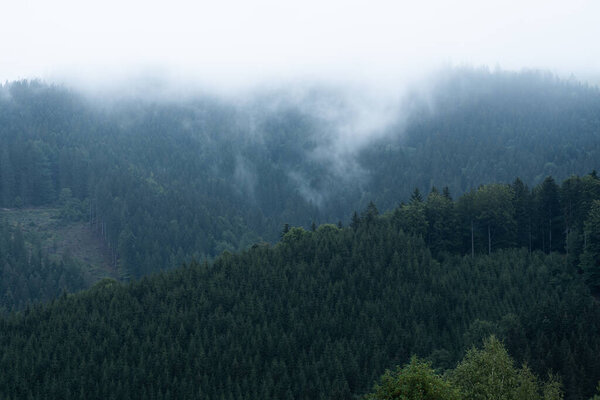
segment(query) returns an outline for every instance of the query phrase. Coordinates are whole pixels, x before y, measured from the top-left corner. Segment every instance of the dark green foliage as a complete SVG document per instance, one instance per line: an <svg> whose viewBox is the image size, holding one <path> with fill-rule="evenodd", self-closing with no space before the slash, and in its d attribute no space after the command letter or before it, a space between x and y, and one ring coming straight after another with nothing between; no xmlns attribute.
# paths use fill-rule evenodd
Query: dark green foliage
<svg viewBox="0 0 600 400"><path fill-rule="evenodd" d="M417 202L422 202L423 200L422 196L418 188L415 188L411 196L410 200L412 203Z"/></svg>
<svg viewBox="0 0 600 400"><path fill-rule="evenodd" d="M442 187L444 199L451 192L457 196L489 182L508 182L518 176L532 188L550 175L562 179L598 168L600 145L598 138L600 99L598 90L536 72L515 73L460 69L449 72L437 81L428 106L415 100L403 129L390 126L387 133L339 161L336 156L334 126L299 104L279 99L277 94L258 96L243 106L207 97L178 102L123 100L101 105L69 91L37 82L14 82L0 87L0 207L18 207L56 203L68 188L74 202L65 207L64 218L86 218L112 251L114 260L126 275L136 277L195 258L213 258L222 252L243 249L259 239L278 241L283 223L309 228L312 221L335 221L350 217L347 210L364 209L371 199L384 211L413 196L413 203L427 201L422 193L433 186ZM470 223L474 224L478 252L512 244L561 252L570 239L575 250L582 247L583 225L565 230L564 208L557 209L557 187L546 184L527 200L514 193L516 231L512 238L505 234L505 225L489 214L470 215L466 230L451 239L441 229L438 211L428 208L430 232L424 232L419 209L406 210L405 218L418 224L411 231L423 233L435 254L452 249L459 241L470 245ZM527 220L524 207L537 212ZM315 89L313 97L330 96ZM122 234L131 239L123 246ZM539 228L539 232L530 232L529 227ZM572 257L574 268L580 261Z"/></svg>
<svg viewBox="0 0 600 400"><path fill-rule="evenodd" d="M39 241L34 236L27 242L20 227L13 227L0 218L0 314L15 309L22 309L33 302L49 300L59 295L66 290L70 292L82 289L88 285L80 266L68 257L50 258L40 248Z"/></svg>
<svg viewBox="0 0 600 400"><path fill-rule="evenodd" d="M564 243L562 240L563 222L560 217L561 217L559 198L559 188L552 177L547 177L534 191L536 209L535 210L537 215L536 222L540 229L540 234L538 238L538 246L544 251L549 252L560 248L564 248Z"/></svg>
<svg viewBox="0 0 600 400"><path fill-rule="evenodd" d="M532 250L533 216L533 200L529 189L518 177L512 184L513 195L514 193L513 202L515 228L513 240L515 245L518 247L524 247Z"/></svg>
<svg viewBox="0 0 600 400"><path fill-rule="evenodd" d="M592 204L587 218L586 219L584 225L584 250L581 256L581 267L589 284L596 293L600 293L600 200L595 200Z"/></svg>
<svg viewBox="0 0 600 400"><path fill-rule="evenodd" d="M427 222L427 243L429 247L434 254L439 254L443 252L453 251L457 247L458 243L456 239L455 231L456 225L456 215L454 209L454 204L449 196L441 195L436 191L432 191L428 197L424 209Z"/></svg>
<svg viewBox="0 0 600 400"><path fill-rule="evenodd" d="M475 219L484 232L487 231L488 254L491 253L493 247L508 247L512 245L511 236L515 229L515 224L514 217L515 211L513 205L514 197L514 193L511 186L507 185L493 184L481 186L475 193Z"/></svg>
<svg viewBox="0 0 600 400"><path fill-rule="evenodd" d="M106 280L84 293L59 298L51 303L0 320L0 396L62 398L77 397L83 392L88 399L165 397L182 398L347 398L367 392L385 369L407 362L412 354L432 358L453 368L466 349L491 331L504 339L510 351L540 374L551 369L562 377L568 399L584 399L590 397L600 372L600 308L580 279L569 274L562 256L519 250L495 250L492 256L447 256L442 263L434 259L421 238L404 234L394 216L375 216L368 224L366 212L356 229L322 225L314 232L293 226L276 246L257 245L238 255L224 254L213 264L194 264L125 285ZM485 321L486 329L472 328L477 321Z"/></svg>
<svg viewBox="0 0 600 400"><path fill-rule="evenodd" d="M376 177L368 189L379 208L385 209L395 206L398 200L408 199L415 187L425 191L433 186L440 187L447 185L453 194L459 195L482 184L493 182L511 182L517 175L529 186L540 184L547 176L562 180L574 174L583 174L597 168L600 157L598 142L600 100L598 89L562 81L543 73L531 72L518 73L502 72L493 73L483 70L457 69L438 81L428 107L419 109L409 116L409 122L404 131L404 140L394 141L383 137L378 144L367 148L362 155L363 165L371 166L371 175Z"/></svg>
<svg viewBox="0 0 600 400"><path fill-rule="evenodd" d="M124 101L100 107L75 94L35 82L16 82L0 88L0 208L58 204L65 220L84 219L111 250L115 265L134 279L191 259L219 259L213 264L197 264L125 285L106 280L81 295L62 296L46 306L37 305L0 320L0 397L19 398L345 398L366 392L383 370L407 361L412 354L431 358L436 368L452 368L468 347L493 333L504 339L511 354L540 374L552 369L563 378L567 400L589 398L600 373L600 313L594 295L598 290L598 205L600 185L597 175L575 176L597 168L600 154L599 90L561 81L544 75L461 71L441 82L432 97L434 112L417 104L404 129L394 129L340 163L352 169L348 173L336 163L327 124L290 103L268 113L269 100L259 99L245 109L208 98L179 102ZM32 243L27 247L19 229L5 227L0 240L0 302L5 309L22 308L30 301L51 298L84 285L68 260L50 260ZM354 209L366 209L352 215L348 228L326 224L306 232L312 221L338 221ZM388 210L410 197L411 201L382 216L377 209ZM281 236L281 243L271 248L260 240L275 241ZM238 256L231 254L259 242Z"/></svg>

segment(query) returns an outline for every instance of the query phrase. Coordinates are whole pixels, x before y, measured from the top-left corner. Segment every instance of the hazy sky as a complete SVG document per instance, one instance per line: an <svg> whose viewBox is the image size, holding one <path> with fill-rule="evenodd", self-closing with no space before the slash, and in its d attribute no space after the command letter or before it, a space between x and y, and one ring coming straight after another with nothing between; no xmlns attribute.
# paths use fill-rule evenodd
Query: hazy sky
<svg viewBox="0 0 600 400"><path fill-rule="evenodd" d="M192 78L207 83L227 83L238 84L274 78L347 79L386 81L447 65L499 66L505 69L542 68L566 75L573 73L578 77L597 76L600 71L600 1L563 0L559 1L406 1L304 0L300 1L240 0L183 1L121 0L13 0L0 2L0 81L38 77L49 80L73 78L80 81L102 83L132 75L164 75L177 80Z"/></svg>

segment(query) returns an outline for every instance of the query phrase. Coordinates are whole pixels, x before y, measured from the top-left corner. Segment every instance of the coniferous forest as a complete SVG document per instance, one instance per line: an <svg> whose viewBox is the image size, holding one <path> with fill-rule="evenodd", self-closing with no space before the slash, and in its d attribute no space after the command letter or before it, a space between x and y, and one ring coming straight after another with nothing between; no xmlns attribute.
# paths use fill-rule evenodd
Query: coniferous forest
<svg viewBox="0 0 600 400"><path fill-rule="evenodd" d="M50 253L31 229L0 216L0 397L10 399L239 399L392 398L426 384L438 398L489 399L493 392L507 399L591 399L600 380L600 211L600 93L597 88L538 72L517 73L459 69L444 73L425 99L415 94L398 105L397 118L364 142L340 150L341 129L322 109L332 96L343 109L344 101L324 88L310 88L301 100L277 92L256 94L243 103L208 95L185 99L136 98L100 99L36 81L9 82L0 88L0 209L16 213L43 207L57 209L59 221L79 224L92 232L120 279L93 279L85 260ZM487 370L503 372L501 383L486 375ZM350 107L340 118L352 118Z"/></svg>

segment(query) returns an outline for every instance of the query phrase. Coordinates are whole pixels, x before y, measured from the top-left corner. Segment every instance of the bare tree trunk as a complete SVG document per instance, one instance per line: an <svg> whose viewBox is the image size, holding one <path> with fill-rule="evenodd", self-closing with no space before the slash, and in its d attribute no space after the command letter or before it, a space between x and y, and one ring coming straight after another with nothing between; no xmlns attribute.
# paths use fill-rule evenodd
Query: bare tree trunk
<svg viewBox="0 0 600 400"><path fill-rule="evenodd" d="M474 258L474 233L473 224L473 220L471 220L471 248L472 258Z"/></svg>
<svg viewBox="0 0 600 400"><path fill-rule="evenodd" d="M569 241L568 243L569 237L569 228L567 227L565 231L565 249L566 253L565 262L565 266L568 266L569 252Z"/></svg>
<svg viewBox="0 0 600 400"><path fill-rule="evenodd" d="M546 252L545 241L545 233L543 231L543 227L542 229L542 248L543 252Z"/></svg>
<svg viewBox="0 0 600 400"><path fill-rule="evenodd" d="M565 249L566 253L565 262L565 266L568 266L569 254L569 240L570 226L570 222L572 214L572 204L570 200L569 201L569 205L568 212L565 212Z"/></svg>
<svg viewBox="0 0 600 400"><path fill-rule="evenodd" d="M529 251L530 255L532 251L532 238L531 225L531 221L529 221Z"/></svg>
<svg viewBox="0 0 600 400"><path fill-rule="evenodd" d="M491 254L491 235L490 226L488 223L488 254Z"/></svg>
<svg viewBox="0 0 600 400"><path fill-rule="evenodd" d="M549 254L552 250L552 220L550 217L549 222Z"/></svg>

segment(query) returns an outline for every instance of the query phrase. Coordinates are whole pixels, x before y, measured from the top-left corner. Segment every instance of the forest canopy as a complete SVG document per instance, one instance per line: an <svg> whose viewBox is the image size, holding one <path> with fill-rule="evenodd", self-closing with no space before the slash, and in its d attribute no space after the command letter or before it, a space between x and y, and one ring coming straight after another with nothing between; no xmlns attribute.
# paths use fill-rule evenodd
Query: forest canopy
<svg viewBox="0 0 600 400"><path fill-rule="evenodd" d="M38 305L0 319L0 370L0 396L66 398L84 395L88 398L173 398L349 398L367 393L383 371L408 362L413 355L431 360L434 369L453 370L469 348L494 333L519 365L526 363L534 374L545 378L550 370L560 378L566 399L587 399L592 395L600 374L600 306L581 275L565 262L565 254L520 248L496 249L489 255L484 252L464 255L447 253L437 260L422 236L405 232L394 212L379 216L371 206L349 226L322 225L313 231L293 226L276 246L257 245L238 254L225 253L213 263L195 263L126 284L106 280L83 293L62 296L47 305Z"/></svg>
<svg viewBox="0 0 600 400"><path fill-rule="evenodd" d="M458 69L439 80L427 98L412 97L406 109L392 111L402 116L362 142L340 149L340 127L313 106L344 103L334 92L314 89L308 105L270 93L237 102L206 96L175 101L130 98L103 104L64 88L33 81L13 82L0 86L0 215L53 209L56 224L74 224L92 235L117 280L89 274L92 265L49 249L29 225L0 218L0 395L8 399L212 398L239 399L348 399L401 387L413 394L415 377L434 386L438 398L530 398L586 400L593 396L600 377L600 184L596 171L600 157L600 93L598 89L538 72L513 73ZM486 374L490 359L500 363L507 378L499 383Z"/></svg>

